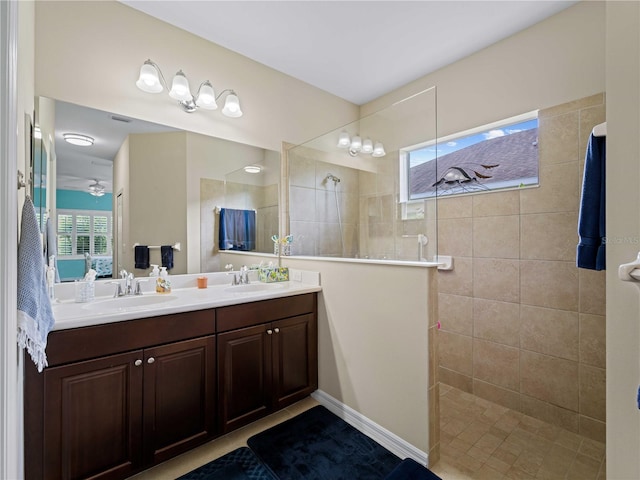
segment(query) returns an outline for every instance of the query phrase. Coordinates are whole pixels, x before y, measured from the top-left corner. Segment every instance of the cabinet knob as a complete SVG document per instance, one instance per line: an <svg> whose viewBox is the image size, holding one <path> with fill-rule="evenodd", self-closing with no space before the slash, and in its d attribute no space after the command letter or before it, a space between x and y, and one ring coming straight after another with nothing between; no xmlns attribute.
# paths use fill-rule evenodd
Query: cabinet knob
<svg viewBox="0 0 640 480"><path fill-rule="evenodd" d="M273 331L270 329L268 329L267 332L268 335L272 335Z"/></svg>
<svg viewBox="0 0 640 480"><path fill-rule="evenodd" d="M142 360L138 359L136 360L135 360L134 364L135 366L139 366L142 365L143 361L142 363Z"/></svg>
<svg viewBox="0 0 640 480"><path fill-rule="evenodd" d="M276 334L280 332L279 328L275 328L274 331Z"/></svg>
<svg viewBox="0 0 640 480"><path fill-rule="evenodd" d="M147 361L148 364L151 364L155 362L155 361L154 357L150 357Z"/></svg>

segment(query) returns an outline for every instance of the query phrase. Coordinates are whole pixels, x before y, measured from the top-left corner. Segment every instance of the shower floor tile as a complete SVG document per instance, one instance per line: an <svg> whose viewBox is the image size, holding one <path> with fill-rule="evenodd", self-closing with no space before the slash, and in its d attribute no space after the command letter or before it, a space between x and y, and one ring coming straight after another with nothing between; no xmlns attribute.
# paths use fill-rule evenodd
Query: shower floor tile
<svg viewBox="0 0 640 480"><path fill-rule="evenodd" d="M512 479L561 480L606 480L605 445L555 426L495 404L452 387L440 384L441 460L430 468L444 480Z"/></svg>

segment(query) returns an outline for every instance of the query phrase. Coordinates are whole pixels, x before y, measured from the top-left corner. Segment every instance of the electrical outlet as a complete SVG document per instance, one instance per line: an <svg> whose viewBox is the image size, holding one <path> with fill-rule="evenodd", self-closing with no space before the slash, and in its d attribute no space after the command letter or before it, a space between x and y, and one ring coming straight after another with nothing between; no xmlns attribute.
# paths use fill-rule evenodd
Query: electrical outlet
<svg viewBox="0 0 640 480"><path fill-rule="evenodd" d="M301 282L302 280L302 273L303 272L294 270L292 273L292 278L294 281Z"/></svg>

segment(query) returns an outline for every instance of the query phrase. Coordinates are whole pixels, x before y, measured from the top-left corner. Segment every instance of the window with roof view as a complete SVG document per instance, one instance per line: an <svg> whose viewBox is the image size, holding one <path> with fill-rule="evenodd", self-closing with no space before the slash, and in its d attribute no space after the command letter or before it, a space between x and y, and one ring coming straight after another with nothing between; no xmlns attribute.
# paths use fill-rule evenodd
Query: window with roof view
<svg viewBox="0 0 640 480"><path fill-rule="evenodd" d="M403 183L407 187L404 197L407 201L431 197L481 192L538 185L538 124L537 111L439 139L435 142L415 148L405 150L403 174L407 176Z"/></svg>

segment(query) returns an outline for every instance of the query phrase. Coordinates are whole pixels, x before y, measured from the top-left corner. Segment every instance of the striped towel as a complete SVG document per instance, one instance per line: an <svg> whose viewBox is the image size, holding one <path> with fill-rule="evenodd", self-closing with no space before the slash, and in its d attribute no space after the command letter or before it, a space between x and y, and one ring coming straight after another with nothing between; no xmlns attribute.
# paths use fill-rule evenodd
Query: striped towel
<svg viewBox="0 0 640 480"><path fill-rule="evenodd" d="M26 348L37 367L40 373L47 364L45 351L48 333L52 329L55 322L50 300L47 294L45 267L41 237L34 206L31 199L27 196L22 212L20 239L18 250L17 301L18 345L22 348Z"/></svg>

